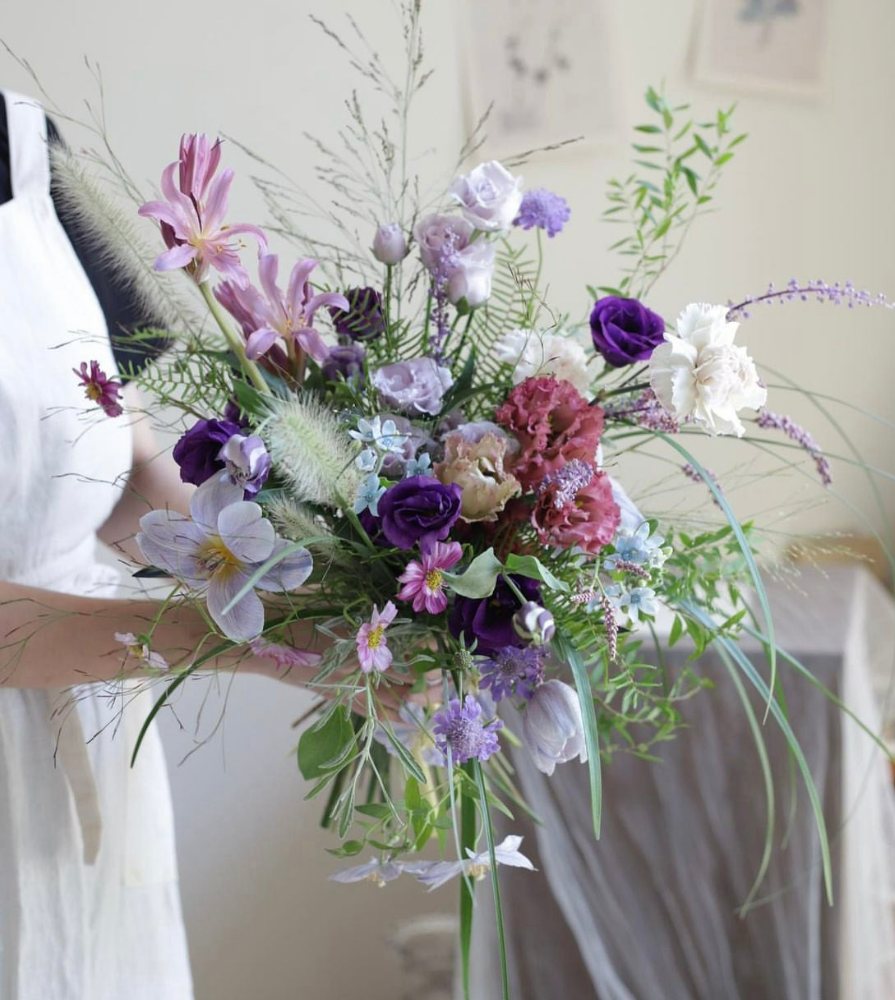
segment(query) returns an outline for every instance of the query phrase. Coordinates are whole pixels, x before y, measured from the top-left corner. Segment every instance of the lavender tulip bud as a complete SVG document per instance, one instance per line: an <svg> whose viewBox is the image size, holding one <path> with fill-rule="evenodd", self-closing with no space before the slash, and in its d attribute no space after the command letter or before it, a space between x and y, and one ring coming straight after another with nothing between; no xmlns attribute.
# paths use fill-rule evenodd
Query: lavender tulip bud
<svg viewBox="0 0 895 1000"><path fill-rule="evenodd" d="M554 679L545 682L538 687L523 714L522 727L523 741L538 770L548 775L553 775L556 764L569 761L577 756L582 764L588 760L580 704L576 692L564 682Z"/></svg>
<svg viewBox="0 0 895 1000"><path fill-rule="evenodd" d="M556 629L553 615L545 608L533 601L528 601L520 607L513 617L513 625L516 632L520 637L534 645L544 645L549 643L555 634Z"/></svg>
<svg viewBox="0 0 895 1000"><path fill-rule="evenodd" d="M395 265L401 262L407 253L407 241L400 227L395 223L387 223L379 226L374 237L372 248L372 252L375 258L380 262L387 265Z"/></svg>

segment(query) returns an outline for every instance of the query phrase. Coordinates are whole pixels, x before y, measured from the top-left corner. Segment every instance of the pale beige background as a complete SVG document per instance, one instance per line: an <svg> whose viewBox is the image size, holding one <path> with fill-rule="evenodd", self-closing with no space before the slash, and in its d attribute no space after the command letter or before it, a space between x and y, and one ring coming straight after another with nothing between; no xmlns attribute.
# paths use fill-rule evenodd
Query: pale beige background
<svg viewBox="0 0 895 1000"><path fill-rule="evenodd" d="M200 1000L337 1000L355 994L374 1000L400 996L387 937L411 914L453 909L453 891L427 897L412 886L338 888L324 881L336 863L322 851L329 843L316 828L318 803L302 804L304 790L293 763L290 724L306 704L304 695L271 683L244 679L234 685L225 724L210 744L177 767L190 742L171 718L165 719L179 829L184 900ZM301 136L304 129L326 138L341 120L341 101L354 83L337 53L306 20L312 10L337 23L342 10L352 10L386 57L399 49L392 4L383 0L264 0L185 4L177 0L6 1L0 26L3 39L33 63L51 92L72 108L93 91L81 57L100 61L106 80L110 131L136 175L153 182L185 129L228 130L310 183L314 155ZM672 274L659 284L651 305L670 316L691 299L723 301L794 275L853 280L895 293L895 185L891 184L895 145L889 110L895 89L895 9L889 0L830 0L828 87L817 102L743 96L739 103L739 124L752 135L723 185L719 211L699 225ZM881 311L846 314L829 307L790 307L759 313L742 332L755 353L807 383L895 419L895 315ZM642 91L664 79L671 93L706 110L738 96L689 83L693 0L614 0L609 3L619 116L629 124L642 119ZM526 168L527 182L548 185L569 198L574 217L566 233L552 243L547 271L556 303L579 314L587 308L582 286L616 280L616 263L604 249L617 235L599 221L605 179L625 170L625 147L602 144ZM416 122L422 146L438 144L442 153L421 161L427 169L445 169L463 133L462 39L458 35L455 2L425 2L429 56L439 64ZM892 431L856 417L850 423L871 461L891 467ZM849 509L830 503L799 516L800 529L860 528L860 519ZM731 493L740 511L790 503L791 492L761 482ZM822 443L830 435L805 401L776 398L771 404L812 425ZM854 506L869 507L869 490L857 474L841 474L837 486ZM249 185L237 185L233 216L249 218L260 210ZM0 81L26 91L32 86L11 59L0 55ZM178 707L185 723L192 723L204 689L197 686ZM710 447L707 455L719 474L739 460ZM889 515L895 506L892 488L882 484ZM223 701L220 695L206 712L207 725ZM874 515L877 529L889 519Z"/></svg>

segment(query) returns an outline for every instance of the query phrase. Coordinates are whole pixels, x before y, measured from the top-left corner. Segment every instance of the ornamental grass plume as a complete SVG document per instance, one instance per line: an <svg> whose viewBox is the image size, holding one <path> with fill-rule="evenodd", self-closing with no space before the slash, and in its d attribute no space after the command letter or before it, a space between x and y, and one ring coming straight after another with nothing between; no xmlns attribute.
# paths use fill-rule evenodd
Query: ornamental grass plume
<svg viewBox="0 0 895 1000"><path fill-rule="evenodd" d="M322 404L305 396L272 401L272 411L259 431L266 442L275 468L289 485L295 500L341 507L345 498L354 498L360 479L354 465L357 449L342 429L336 415Z"/></svg>

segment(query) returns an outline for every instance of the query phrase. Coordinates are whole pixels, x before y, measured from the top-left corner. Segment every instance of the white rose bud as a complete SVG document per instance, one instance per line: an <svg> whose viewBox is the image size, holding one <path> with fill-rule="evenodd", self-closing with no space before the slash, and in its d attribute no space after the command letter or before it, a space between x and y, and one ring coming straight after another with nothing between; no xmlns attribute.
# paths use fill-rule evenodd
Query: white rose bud
<svg viewBox="0 0 895 1000"><path fill-rule="evenodd" d="M529 601L523 604L515 614L513 618L513 626L519 636L535 645L544 645L550 642L555 634L555 622L552 614L546 609L535 602Z"/></svg>
<svg viewBox="0 0 895 1000"><path fill-rule="evenodd" d="M395 265L401 262L407 253L407 241L400 227L395 223L379 225L373 241L372 250L374 257L380 262L387 265Z"/></svg>
<svg viewBox="0 0 895 1000"><path fill-rule="evenodd" d="M518 214L522 199L522 179L511 174L497 161L489 161L479 165L467 174L457 177L451 186L450 193L459 204L466 219L477 229L490 232L508 231Z"/></svg>
<svg viewBox="0 0 895 1000"><path fill-rule="evenodd" d="M447 292L449 301L455 305L465 299L470 308L476 308L486 302L491 295L492 279L495 261L495 249L493 245L482 240L478 240L456 255L454 264L448 280Z"/></svg>
<svg viewBox="0 0 895 1000"><path fill-rule="evenodd" d="M576 692L564 682L553 679L545 682L538 687L523 714L522 733L524 743L538 769L549 776L553 774L556 764L569 761L577 756L582 764L588 760L580 704Z"/></svg>

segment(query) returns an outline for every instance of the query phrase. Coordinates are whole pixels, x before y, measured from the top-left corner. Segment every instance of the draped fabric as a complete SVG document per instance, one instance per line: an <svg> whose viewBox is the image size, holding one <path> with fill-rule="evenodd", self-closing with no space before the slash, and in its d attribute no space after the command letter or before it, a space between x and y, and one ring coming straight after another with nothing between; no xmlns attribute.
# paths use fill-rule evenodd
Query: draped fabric
<svg viewBox="0 0 895 1000"><path fill-rule="evenodd" d="M888 763L867 737L838 708L781 661L780 672L790 723L799 739L818 790L831 841L835 906L825 901L820 848L809 801L778 726L770 719L762 728L775 778L775 830L769 867L750 913L739 914L762 862L767 811L759 759L736 688L719 657L706 654L697 667L716 684L684 705L687 729L658 749L659 763L651 764L621 753L604 768L603 835L598 843L592 835L587 768L576 763L561 765L550 779L536 771L523 750L513 755L521 788L543 825L502 821L507 829L526 834L523 848L541 869L537 876L503 869L501 879L514 998L574 997L578 1000L878 1000L895 998L895 809ZM772 587L779 642L877 731L895 655L895 613L890 599L866 573L847 569L825 577L810 574L791 586ZM479 1000L500 997L496 945L486 883L478 891L472 996ZM676 649L664 654L678 670L687 654ZM765 705L750 691L750 699L760 721ZM767 674L758 650L750 649L754 661Z"/></svg>

